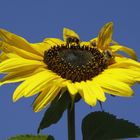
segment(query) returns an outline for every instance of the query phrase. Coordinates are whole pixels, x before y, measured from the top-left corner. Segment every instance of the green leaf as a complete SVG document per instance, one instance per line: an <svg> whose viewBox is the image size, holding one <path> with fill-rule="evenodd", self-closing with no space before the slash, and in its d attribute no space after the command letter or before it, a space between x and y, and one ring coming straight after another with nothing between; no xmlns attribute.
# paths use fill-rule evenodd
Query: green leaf
<svg viewBox="0 0 140 140"><path fill-rule="evenodd" d="M50 136L42 135L18 135L20 136L15 136L8 139L9 140L54 140L54 138L53 137L49 135Z"/></svg>
<svg viewBox="0 0 140 140"><path fill-rule="evenodd" d="M71 101L71 99L68 92L65 92L60 98L58 97L54 100L46 111L43 118L40 123L38 130L38 134L40 131L40 130L48 127L53 124L57 123L60 119L62 116L64 112L67 108Z"/></svg>
<svg viewBox="0 0 140 140"><path fill-rule="evenodd" d="M133 123L129 122L126 120L121 119L117 119L116 116L113 115L105 112L94 112L89 114L83 119L82 124L82 126L83 140L110 140L124 138L135 138L140 136L140 128Z"/></svg>

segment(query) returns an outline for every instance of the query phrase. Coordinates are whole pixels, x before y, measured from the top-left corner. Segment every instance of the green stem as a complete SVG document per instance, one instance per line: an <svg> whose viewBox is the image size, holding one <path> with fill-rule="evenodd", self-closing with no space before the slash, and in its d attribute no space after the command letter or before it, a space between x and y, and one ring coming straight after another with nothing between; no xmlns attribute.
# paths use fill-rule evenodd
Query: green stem
<svg viewBox="0 0 140 140"><path fill-rule="evenodd" d="M74 105L73 103L72 108L70 104L67 111L67 115L68 129L68 140L75 140L75 104Z"/></svg>

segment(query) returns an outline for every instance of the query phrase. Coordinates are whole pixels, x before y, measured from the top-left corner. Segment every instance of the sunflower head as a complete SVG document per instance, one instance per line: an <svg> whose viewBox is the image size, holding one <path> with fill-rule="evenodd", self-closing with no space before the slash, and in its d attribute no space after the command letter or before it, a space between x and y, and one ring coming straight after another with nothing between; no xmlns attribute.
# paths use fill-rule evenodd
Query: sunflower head
<svg viewBox="0 0 140 140"><path fill-rule="evenodd" d="M90 80L95 76L102 72L105 68L106 69L109 64L113 62L113 55L111 51L109 49L109 45L111 41L112 32L112 28L113 24L109 23L103 27L99 34L98 40L93 39L89 42L85 43L81 41L78 35L73 31L69 29L65 28L64 29L63 33L64 39L65 42L59 44L59 43L51 47L49 50L45 51L44 56L44 61L48 68L49 69L61 76L61 77L65 79L70 80L73 82L79 82L83 81Z"/></svg>
<svg viewBox="0 0 140 140"><path fill-rule="evenodd" d="M75 96L78 93L84 101L88 104L92 106L96 105L97 100L104 102L106 100L105 93L120 96L125 96L129 97L133 95L133 92L130 86L140 79L140 75L139 71L140 65L136 60L136 56L135 52L131 49L121 45L112 39L113 27L113 23L109 22L103 26L99 32L98 36L86 42L81 40L78 34L72 30L64 27L63 34L64 41L56 38L46 38L43 42L37 43L30 43L23 38L16 35L0 28L0 39L1 37L0 46L1 51L0 60L0 72L8 74L1 80L1 85L3 84L17 82L22 82L17 88L14 93L13 97L13 101L15 101L22 97L29 97L38 94L33 106L36 112L47 106L56 96L60 96L66 92L64 91L68 91L73 100ZM116 51L123 51L131 57L127 57L120 54Z"/></svg>

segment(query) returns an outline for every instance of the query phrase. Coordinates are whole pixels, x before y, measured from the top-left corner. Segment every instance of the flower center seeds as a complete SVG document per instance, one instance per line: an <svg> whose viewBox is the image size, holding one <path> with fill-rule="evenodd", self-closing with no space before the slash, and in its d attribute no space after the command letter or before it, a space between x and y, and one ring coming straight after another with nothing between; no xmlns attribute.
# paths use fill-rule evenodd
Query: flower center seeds
<svg viewBox="0 0 140 140"><path fill-rule="evenodd" d="M103 53L102 53L96 48L91 48L88 46L87 46L73 45L66 46L62 45L63 46L55 46L48 50L44 52L44 62L47 64L48 68L49 69L61 76L61 77L71 81L73 82L77 82L89 80L100 73L101 72L106 68L107 68L107 62L105 58L104 57Z"/></svg>

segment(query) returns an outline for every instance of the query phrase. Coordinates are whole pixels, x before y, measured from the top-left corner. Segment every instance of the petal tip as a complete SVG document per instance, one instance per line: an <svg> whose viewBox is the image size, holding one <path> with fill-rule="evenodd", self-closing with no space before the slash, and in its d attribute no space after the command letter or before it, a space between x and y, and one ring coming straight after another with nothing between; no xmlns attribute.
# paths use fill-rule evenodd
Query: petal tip
<svg viewBox="0 0 140 140"><path fill-rule="evenodd" d="M17 101L22 97L14 94L13 93L12 101L15 102Z"/></svg>
<svg viewBox="0 0 140 140"><path fill-rule="evenodd" d="M65 42L68 37L73 37L79 39L80 39L79 35L73 30L65 27L64 29L63 27L63 37Z"/></svg>
<svg viewBox="0 0 140 140"><path fill-rule="evenodd" d="M41 109L40 109L35 105L33 105L33 111L36 113L41 111Z"/></svg>
<svg viewBox="0 0 140 140"><path fill-rule="evenodd" d="M133 89L130 96L134 96L134 92Z"/></svg>
<svg viewBox="0 0 140 140"><path fill-rule="evenodd" d="M113 29L114 23L112 21L107 23L104 25L104 27L110 29L108 28Z"/></svg>
<svg viewBox="0 0 140 140"><path fill-rule="evenodd" d="M14 103L18 100L18 98L17 100L14 96L12 99L12 100Z"/></svg>
<svg viewBox="0 0 140 140"><path fill-rule="evenodd" d="M98 39L97 43L98 47L99 48L104 50L108 48L111 41L112 41L113 27L113 22L109 22L105 24L100 30L98 35Z"/></svg>
<svg viewBox="0 0 140 140"><path fill-rule="evenodd" d="M113 26L115 24L111 21L107 23L109 26Z"/></svg>
<svg viewBox="0 0 140 140"><path fill-rule="evenodd" d="M106 30L110 31L114 31L113 30L114 25L113 22L109 22L106 24L105 25Z"/></svg>
<svg viewBox="0 0 140 140"><path fill-rule="evenodd" d="M101 102L105 102L106 101L106 97L102 98Z"/></svg>
<svg viewBox="0 0 140 140"><path fill-rule="evenodd" d="M64 33L66 31L71 29L68 28L64 27L63 30Z"/></svg>

